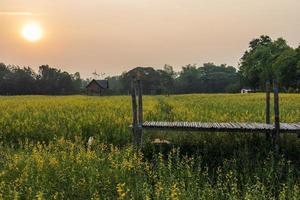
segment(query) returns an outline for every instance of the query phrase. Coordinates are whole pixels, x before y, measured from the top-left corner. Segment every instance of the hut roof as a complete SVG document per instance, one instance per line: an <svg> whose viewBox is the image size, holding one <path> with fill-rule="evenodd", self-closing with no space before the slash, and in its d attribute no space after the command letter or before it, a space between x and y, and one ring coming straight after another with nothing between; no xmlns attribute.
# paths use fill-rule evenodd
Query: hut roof
<svg viewBox="0 0 300 200"><path fill-rule="evenodd" d="M92 82L96 82L101 88L106 89L108 88L108 80L97 80L93 79L86 87L90 87L89 86Z"/></svg>

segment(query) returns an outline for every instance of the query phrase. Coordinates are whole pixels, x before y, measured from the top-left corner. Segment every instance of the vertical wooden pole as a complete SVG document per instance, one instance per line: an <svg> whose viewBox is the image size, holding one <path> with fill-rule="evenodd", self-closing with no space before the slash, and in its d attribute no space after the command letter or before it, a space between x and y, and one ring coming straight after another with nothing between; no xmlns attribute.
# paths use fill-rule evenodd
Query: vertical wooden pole
<svg viewBox="0 0 300 200"><path fill-rule="evenodd" d="M138 124L137 115L137 108L136 93L136 89L135 85L136 80L134 79L132 79L131 86L131 91L132 103L132 107L133 119L132 124L133 140L133 145L136 146L137 144L137 128Z"/></svg>
<svg viewBox="0 0 300 200"><path fill-rule="evenodd" d="M270 81L267 81L266 84L266 114L265 112L266 116L266 124L270 124ZM270 133L268 130L266 133L266 138L268 142L270 138Z"/></svg>
<svg viewBox="0 0 300 200"><path fill-rule="evenodd" d="M138 135L137 133L138 139L138 144L139 146L142 145L142 139L143 129L142 131L143 123L143 108L142 91L142 84L140 79L138 79L137 82L138 98Z"/></svg>
<svg viewBox="0 0 300 200"><path fill-rule="evenodd" d="M143 107L142 92L142 87L141 80L139 80L137 81L138 87L138 116L139 124L142 124L143 122Z"/></svg>
<svg viewBox="0 0 300 200"><path fill-rule="evenodd" d="M280 127L279 110L279 92L278 83L276 79L273 80L274 98L274 105L275 123L275 129L273 135L274 142L275 148L277 155L279 152L279 141Z"/></svg>

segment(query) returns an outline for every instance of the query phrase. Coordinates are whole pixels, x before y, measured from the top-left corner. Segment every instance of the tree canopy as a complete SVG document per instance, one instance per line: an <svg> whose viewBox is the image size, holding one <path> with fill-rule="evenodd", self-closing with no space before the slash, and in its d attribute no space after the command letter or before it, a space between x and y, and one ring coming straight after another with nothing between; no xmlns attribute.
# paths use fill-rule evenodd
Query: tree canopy
<svg viewBox="0 0 300 200"><path fill-rule="evenodd" d="M139 73L144 75L141 77L143 84L143 92L146 94L159 94L182 93L214 93L235 92L239 91L239 83L238 74L235 68L231 66L227 66L224 64L218 66L212 63L207 63L200 67L190 64L183 66L181 71L176 73L171 65L166 65L161 69L156 70L151 67L138 67L124 73L118 77L109 77L110 87L111 93L127 94L130 90L130 84L133 76Z"/></svg>
<svg viewBox="0 0 300 200"><path fill-rule="evenodd" d="M273 40L268 36L261 36L260 38L254 39L249 43L249 49L246 51L241 59L239 71L241 77L241 81L242 85L250 87L254 89L263 89L266 81L271 81L276 78L280 83L281 87L284 91L293 90L299 90L300 86L299 79L300 81L299 65L300 61L299 52L299 47L295 49L289 46L286 41L282 38L278 38L277 40Z"/></svg>
<svg viewBox="0 0 300 200"><path fill-rule="evenodd" d="M49 94L53 95L66 94L71 94L79 92L81 88L81 80L80 75L78 72L74 74L70 74L67 72L52 68L47 65L43 65L39 67L38 73L36 73L29 67L24 67L22 68L18 66L6 65L0 62L0 95L11 95L34 94Z"/></svg>

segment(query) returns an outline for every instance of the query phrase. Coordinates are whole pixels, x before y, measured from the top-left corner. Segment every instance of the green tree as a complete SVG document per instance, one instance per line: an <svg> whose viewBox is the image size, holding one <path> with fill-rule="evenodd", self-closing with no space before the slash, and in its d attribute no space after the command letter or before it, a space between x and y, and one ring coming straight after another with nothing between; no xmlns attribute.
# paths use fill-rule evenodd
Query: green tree
<svg viewBox="0 0 300 200"><path fill-rule="evenodd" d="M270 81L275 78L277 78L276 67L274 67L274 62L282 53L290 48L284 39L280 38L274 41L272 41L270 37L266 36L261 36L260 38L252 40L249 45L249 49L246 51L241 59L239 72L241 76L243 85L251 87L255 89L264 88L265 82Z"/></svg>
<svg viewBox="0 0 300 200"><path fill-rule="evenodd" d="M176 78L177 92L180 93L192 93L197 92L197 91L201 85L201 78L202 74L201 71L198 70L196 65L189 64L187 65L182 67L182 69L177 79Z"/></svg>
<svg viewBox="0 0 300 200"><path fill-rule="evenodd" d="M298 77L297 70L297 64L298 60L297 57L297 53L294 49L290 48L282 52L280 56L274 61L273 66L273 70L275 71L276 75L276 76L281 84L282 88L286 91L287 91L292 88L297 88Z"/></svg>
<svg viewBox="0 0 300 200"><path fill-rule="evenodd" d="M164 70L157 70L157 71L159 74L160 79L159 84L159 93L165 93L169 94L170 93L174 93L174 80L176 76L176 72L173 69L173 67L169 65L165 65L163 69Z"/></svg>

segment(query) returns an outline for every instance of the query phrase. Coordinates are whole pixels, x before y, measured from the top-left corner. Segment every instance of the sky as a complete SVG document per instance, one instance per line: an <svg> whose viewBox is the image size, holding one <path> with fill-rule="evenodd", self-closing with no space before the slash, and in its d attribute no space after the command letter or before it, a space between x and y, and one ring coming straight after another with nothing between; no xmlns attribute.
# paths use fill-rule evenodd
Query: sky
<svg viewBox="0 0 300 200"><path fill-rule="evenodd" d="M250 40L264 34L269 35L274 39L281 37L287 40L289 45L296 47L300 44L300 0L294 0L75 0L0 0L0 62L22 66L30 66L36 71L40 65L46 64L73 73L79 71L83 77L92 77L92 72L103 73L107 75L116 75L138 66L151 66L155 68L161 68L166 64L172 65L177 72L184 64L201 64L206 62L223 63L237 67L240 59L247 48ZM43 35L42 39L36 42L29 42L22 37L20 32L25 23L35 21L42 27Z"/></svg>

